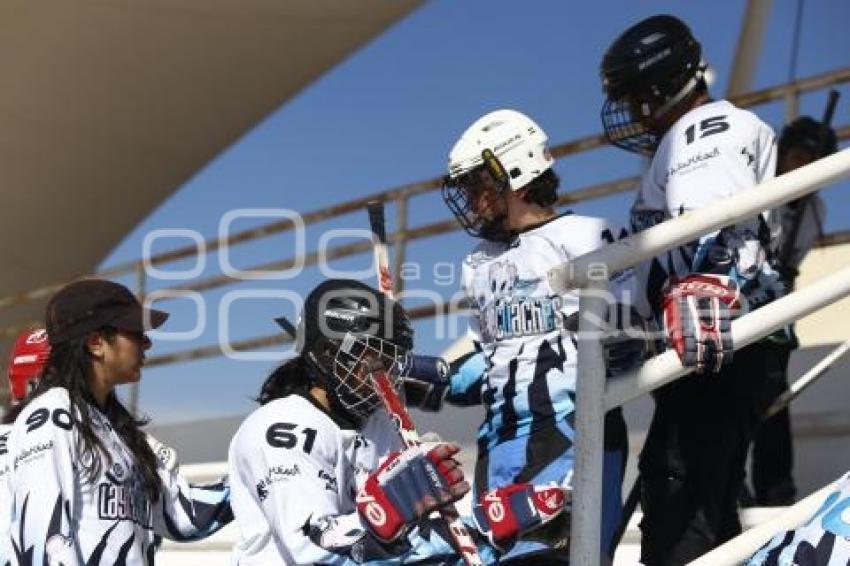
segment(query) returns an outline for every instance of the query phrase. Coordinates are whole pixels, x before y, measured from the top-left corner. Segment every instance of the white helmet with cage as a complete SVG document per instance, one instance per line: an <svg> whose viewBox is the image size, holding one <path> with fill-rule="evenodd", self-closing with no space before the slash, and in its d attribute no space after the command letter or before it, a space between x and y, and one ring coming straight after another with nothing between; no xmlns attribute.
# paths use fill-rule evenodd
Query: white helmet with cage
<svg viewBox="0 0 850 566"><path fill-rule="evenodd" d="M467 232L473 236L493 240L505 240L510 234L503 226L505 214L504 204L499 204L506 190L517 191L526 187L552 168L554 160L547 146L548 137L542 128L527 116L515 110L503 109L488 113L474 122L462 135L449 153L448 174L445 179L442 193L445 202ZM554 202L554 190L557 185L557 180L550 181L551 201L543 201L544 206ZM495 190L495 198L482 198L488 187Z"/></svg>

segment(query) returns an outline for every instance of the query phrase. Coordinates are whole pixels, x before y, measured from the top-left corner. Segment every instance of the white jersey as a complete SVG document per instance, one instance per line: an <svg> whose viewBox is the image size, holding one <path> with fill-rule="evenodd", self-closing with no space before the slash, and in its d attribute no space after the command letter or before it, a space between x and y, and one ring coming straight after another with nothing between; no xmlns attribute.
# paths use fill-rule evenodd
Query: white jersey
<svg viewBox="0 0 850 566"><path fill-rule="evenodd" d="M471 303L470 330L477 349L485 358L487 366L481 385L481 399L486 408L485 420L479 431L479 448L484 450L504 441L527 435L571 414L574 408L577 352L574 332L579 299L576 291L559 295L550 288L547 275L548 270L627 235L626 231L601 219L567 213L521 233L509 243L482 241L463 262L462 286ZM632 270L617 274L604 274L612 280L615 301L632 304L634 296L624 296L627 291L632 292L634 281Z"/></svg>
<svg viewBox="0 0 850 566"><path fill-rule="evenodd" d="M648 169L642 177L632 212L632 230L640 231L666 220L709 205L768 180L774 176L776 156L773 130L750 112L739 109L724 99L704 104L686 113L664 135ZM647 300L656 312L660 311L662 286L671 275L682 276L695 272L729 275L738 280L753 309L783 294L783 288L769 262L779 229L775 215L765 212L755 218L704 236L686 245L671 250L637 267L639 280L647 294Z"/></svg>
<svg viewBox="0 0 850 566"><path fill-rule="evenodd" d="M749 566L845 566L850 563L850 472L841 478L818 510L805 524L794 530L778 534L757 552L749 562Z"/></svg>
<svg viewBox="0 0 850 566"><path fill-rule="evenodd" d="M162 491L158 501L152 505L144 491L140 472L133 456L106 416L93 406L89 406L93 431L105 448L97 477L91 478L80 465L88 456L81 454L77 446L78 434L72 421L69 397L66 388L54 387L31 401L15 421L7 444L12 464L8 481L13 499L11 525L12 564L22 566L91 566L120 564L130 566L154 565L154 534L175 540L193 540L210 534L230 520L229 489L224 483L192 488L175 471L168 469L157 459Z"/></svg>
<svg viewBox="0 0 850 566"><path fill-rule="evenodd" d="M449 545L432 531L428 541L418 535L418 528L409 534L406 542L390 548L380 544L367 533L356 510L355 495L369 474L378 468L380 458L402 447L398 433L383 411L377 411L359 431L345 421L335 418L308 395L291 394L262 405L243 422L231 442L228 459L232 489L232 505L241 535L233 550L232 562L234 566L269 566L303 564L352 564L373 560L410 563L437 555L454 554Z"/></svg>
<svg viewBox="0 0 850 566"><path fill-rule="evenodd" d="M11 498L7 483L9 468L8 450L7 445L9 434L11 430L11 425L6 425L0 424L0 566L6 566L11 563L11 556L12 552L9 544L10 540L11 502Z"/></svg>

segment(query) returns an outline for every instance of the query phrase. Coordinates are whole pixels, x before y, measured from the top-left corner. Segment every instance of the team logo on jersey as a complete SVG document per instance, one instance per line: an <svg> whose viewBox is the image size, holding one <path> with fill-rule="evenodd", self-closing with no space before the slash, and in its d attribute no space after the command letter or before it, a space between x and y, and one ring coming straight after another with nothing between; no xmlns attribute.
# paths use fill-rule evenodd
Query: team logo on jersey
<svg viewBox="0 0 850 566"><path fill-rule="evenodd" d="M265 474L256 485L257 494L260 502L264 501L268 496L268 489L271 484L281 481L288 480L301 474L301 470L296 463L289 467L279 465L270 467Z"/></svg>
<svg viewBox="0 0 850 566"><path fill-rule="evenodd" d="M535 297L531 294L541 285L542 279L521 279L516 265L509 261L491 263L488 272L488 289L491 296L489 303L485 295L479 296L476 306L480 314L482 336L486 342L491 342L519 336L541 334L563 329L562 318L559 314L563 304L561 296Z"/></svg>
<svg viewBox="0 0 850 566"><path fill-rule="evenodd" d="M719 148L716 145L713 150L705 152L701 152L694 155L683 161L681 161L668 169L668 178L681 173L689 173L705 166L706 162L720 156Z"/></svg>
<svg viewBox="0 0 850 566"><path fill-rule="evenodd" d="M488 305L481 311L482 333L484 340L490 342L515 337L549 333L553 331L560 331L564 329L563 318L560 311L563 307L563 300L560 296L540 297L524 297L520 296L509 299L499 299Z"/></svg>
<svg viewBox="0 0 850 566"><path fill-rule="evenodd" d="M98 485L97 505L99 518L107 520L128 520L147 528L151 528L152 523L150 505L140 470L135 467L129 472L120 467L105 474L110 483L103 482ZM118 478L113 474L118 471L121 476L127 477L126 481L115 482Z"/></svg>
<svg viewBox="0 0 850 566"><path fill-rule="evenodd" d="M47 451L51 450L54 444L52 440L44 443L38 443L21 451L16 457L14 461L15 470L21 464L38 457L42 456Z"/></svg>
<svg viewBox="0 0 850 566"><path fill-rule="evenodd" d="M333 493L336 493L338 489L338 485L337 478L331 474L323 470L318 470L318 478L325 482L325 489Z"/></svg>
<svg viewBox="0 0 850 566"><path fill-rule="evenodd" d="M119 463L115 462L111 468L112 473L113 477L119 481L123 479L125 472L123 468Z"/></svg>

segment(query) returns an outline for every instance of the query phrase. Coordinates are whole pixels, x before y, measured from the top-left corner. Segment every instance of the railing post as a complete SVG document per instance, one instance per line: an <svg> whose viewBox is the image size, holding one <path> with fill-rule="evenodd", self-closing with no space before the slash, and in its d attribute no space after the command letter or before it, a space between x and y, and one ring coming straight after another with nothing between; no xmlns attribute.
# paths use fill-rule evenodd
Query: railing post
<svg viewBox="0 0 850 566"><path fill-rule="evenodd" d="M135 270L136 274L136 284L135 293L140 303L144 303L146 291L146 271L144 261L139 261L136 266ZM140 381L136 381L130 385L129 402L129 413L138 419L138 409Z"/></svg>
<svg viewBox="0 0 850 566"><path fill-rule="evenodd" d="M592 279L587 288L581 291L579 307L578 361L577 365L575 423L576 433L572 520L571 533L570 563L577 566L597 566L600 562L601 537L600 532L601 523L604 420L604 398L606 373L601 336L606 326L604 322L607 308L607 277L600 280Z"/></svg>

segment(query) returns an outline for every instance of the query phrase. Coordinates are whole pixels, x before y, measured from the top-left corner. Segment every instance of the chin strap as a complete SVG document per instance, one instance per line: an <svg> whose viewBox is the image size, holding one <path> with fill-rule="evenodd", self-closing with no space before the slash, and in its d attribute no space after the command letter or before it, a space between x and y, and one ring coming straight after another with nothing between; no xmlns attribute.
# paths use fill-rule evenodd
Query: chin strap
<svg viewBox="0 0 850 566"><path fill-rule="evenodd" d="M662 117L680 102L695 89L698 84L703 80L707 66L704 61L700 61L700 63L696 73L683 87L678 93L663 104L652 113L653 119L658 119ZM648 114L648 112L643 113Z"/></svg>

